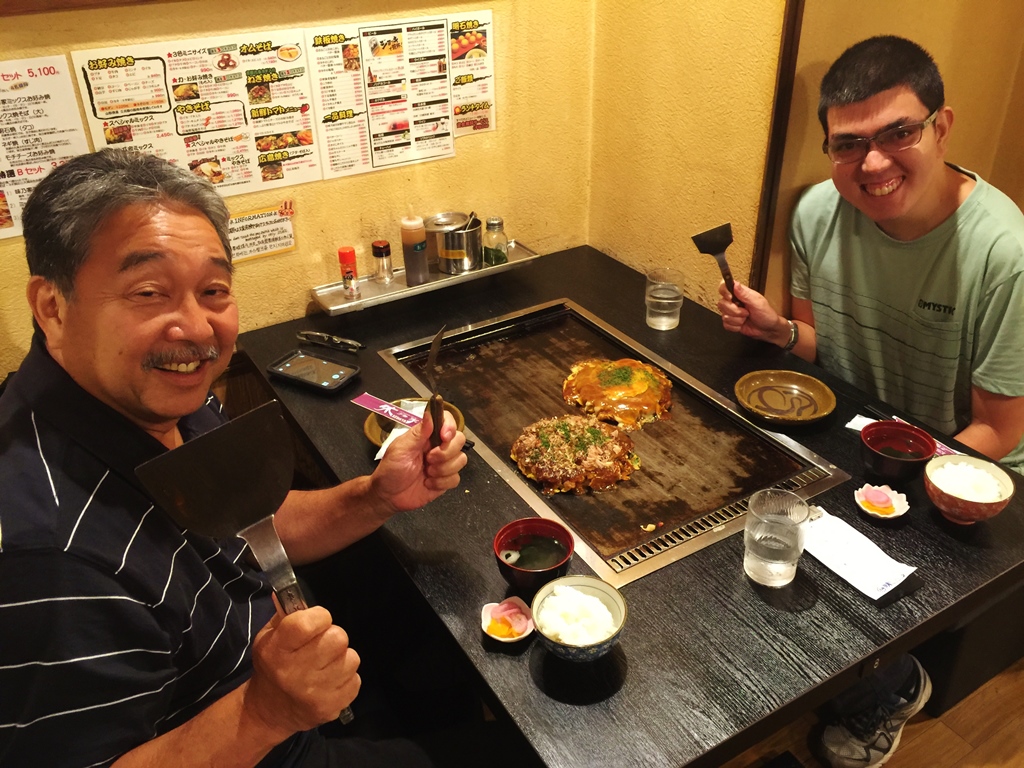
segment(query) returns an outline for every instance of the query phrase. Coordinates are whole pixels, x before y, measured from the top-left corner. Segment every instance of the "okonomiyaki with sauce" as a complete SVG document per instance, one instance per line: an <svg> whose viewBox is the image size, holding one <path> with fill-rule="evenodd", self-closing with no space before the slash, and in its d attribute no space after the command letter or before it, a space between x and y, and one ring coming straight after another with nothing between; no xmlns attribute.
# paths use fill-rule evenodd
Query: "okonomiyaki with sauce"
<svg viewBox="0 0 1024 768"><path fill-rule="evenodd" d="M638 430L645 424L659 419L671 406L671 382L660 369L633 359L610 360L600 359L589 359L575 363L563 385L563 397L567 403L583 406L584 412L592 414L602 421L613 421L624 430Z"/></svg>
<svg viewBox="0 0 1024 768"><path fill-rule="evenodd" d="M523 474L541 485L543 494L550 495L560 492L584 493L588 490L601 491L613 488L618 482L628 479L632 472L640 467L640 460L633 452L633 441L623 430L590 416L566 415L541 420L527 427L512 445L511 456Z"/></svg>

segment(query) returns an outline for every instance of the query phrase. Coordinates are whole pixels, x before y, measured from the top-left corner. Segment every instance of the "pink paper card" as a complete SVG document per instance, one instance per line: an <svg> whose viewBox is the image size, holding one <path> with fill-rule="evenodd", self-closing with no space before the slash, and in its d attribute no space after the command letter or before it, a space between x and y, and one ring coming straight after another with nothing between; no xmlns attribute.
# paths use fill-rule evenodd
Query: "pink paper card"
<svg viewBox="0 0 1024 768"><path fill-rule="evenodd" d="M936 456L947 455L961 455L961 452L955 450L936 440L936 449L935 454ZM910 423L893 415L893 420L908 424Z"/></svg>
<svg viewBox="0 0 1024 768"><path fill-rule="evenodd" d="M365 392L351 401L351 402L371 411L379 414L407 427L415 426L422 420L420 416L399 407Z"/></svg>

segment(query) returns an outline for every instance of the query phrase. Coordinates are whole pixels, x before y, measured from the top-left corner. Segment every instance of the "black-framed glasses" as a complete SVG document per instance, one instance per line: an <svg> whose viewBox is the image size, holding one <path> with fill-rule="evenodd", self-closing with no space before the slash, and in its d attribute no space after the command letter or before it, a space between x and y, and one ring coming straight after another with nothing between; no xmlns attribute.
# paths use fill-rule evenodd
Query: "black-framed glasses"
<svg viewBox="0 0 1024 768"><path fill-rule="evenodd" d="M920 143L924 129L935 121L940 107L921 122L902 125L884 130L872 137L844 137L823 141L822 149L834 164L845 164L862 161L867 155L872 143L880 150L887 153L899 152L913 147Z"/></svg>

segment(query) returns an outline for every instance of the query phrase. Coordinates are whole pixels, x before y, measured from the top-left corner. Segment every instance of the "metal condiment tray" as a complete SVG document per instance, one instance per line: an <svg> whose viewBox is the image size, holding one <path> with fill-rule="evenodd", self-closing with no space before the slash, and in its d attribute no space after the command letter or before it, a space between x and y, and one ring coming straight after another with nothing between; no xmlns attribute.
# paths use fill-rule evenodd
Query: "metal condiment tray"
<svg viewBox="0 0 1024 768"><path fill-rule="evenodd" d="M358 299L345 298L343 282L339 281L311 288L312 299L331 317L407 297L424 293L458 283L470 281L512 269L539 257L538 253L514 240L509 240L508 262L502 265L486 266L461 274L451 275L438 272L433 265L427 282L416 286L406 285L404 268L394 269L394 280L386 285L376 283L371 276L362 277L357 280L361 295Z"/></svg>

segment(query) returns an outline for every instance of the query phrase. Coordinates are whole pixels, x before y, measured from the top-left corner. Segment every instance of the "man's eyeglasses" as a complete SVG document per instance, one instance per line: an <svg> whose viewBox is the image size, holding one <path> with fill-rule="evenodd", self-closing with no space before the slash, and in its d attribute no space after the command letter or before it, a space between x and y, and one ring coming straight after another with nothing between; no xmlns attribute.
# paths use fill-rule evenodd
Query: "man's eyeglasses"
<svg viewBox="0 0 1024 768"><path fill-rule="evenodd" d="M911 148L920 143L924 129L934 122L939 110L937 109L921 122L898 126L881 131L873 137L845 137L823 142L822 149L834 164L847 164L861 161L867 156L872 142L880 150L887 153L894 153Z"/></svg>

